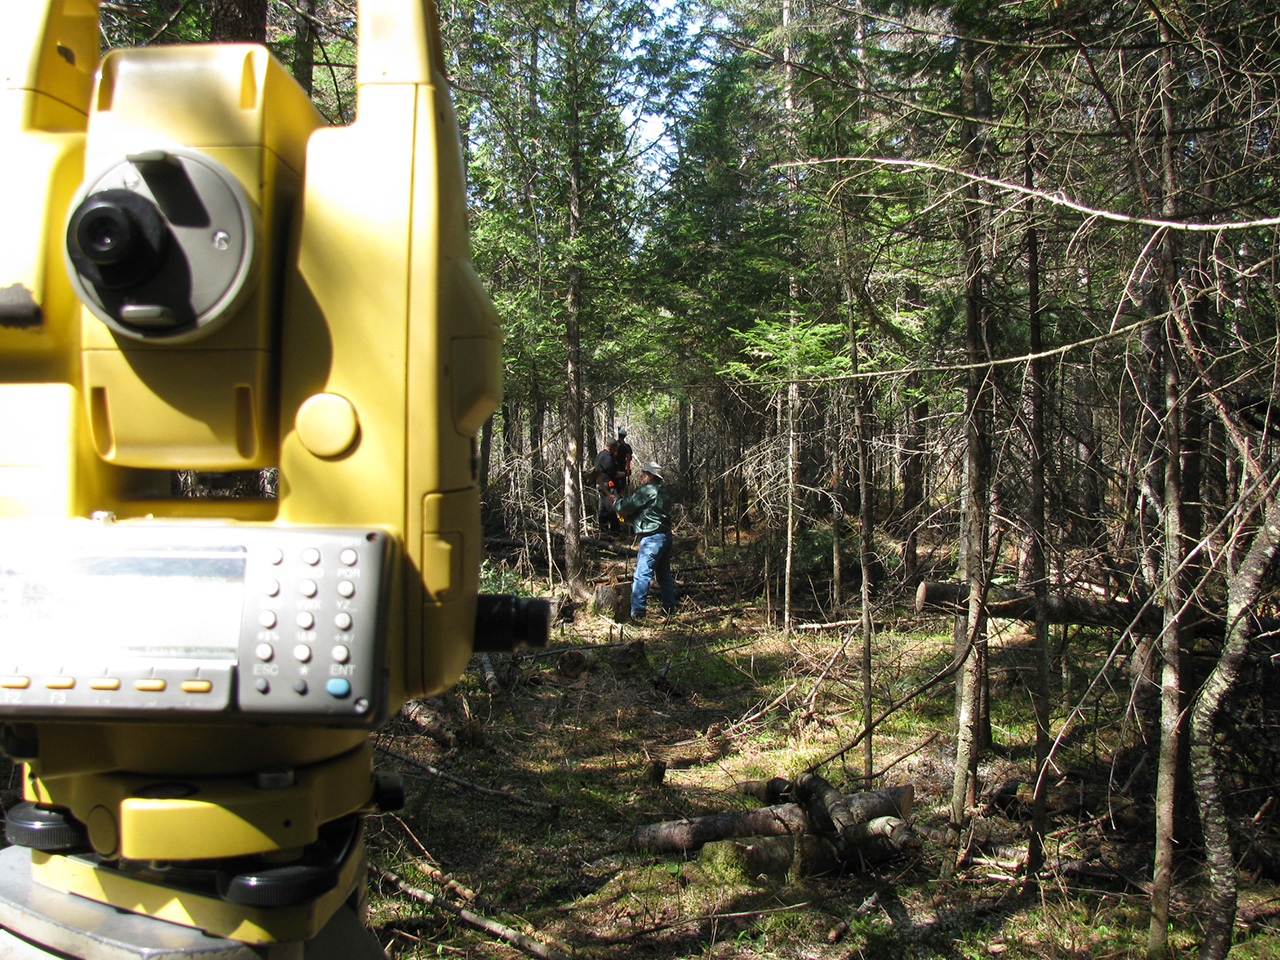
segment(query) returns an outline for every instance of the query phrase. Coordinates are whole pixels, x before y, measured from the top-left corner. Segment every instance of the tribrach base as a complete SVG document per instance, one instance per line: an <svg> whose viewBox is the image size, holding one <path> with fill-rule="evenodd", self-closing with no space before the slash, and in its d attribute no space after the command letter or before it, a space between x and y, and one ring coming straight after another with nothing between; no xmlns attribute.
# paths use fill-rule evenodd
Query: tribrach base
<svg viewBox="0 0 1280 960"><path fill-rule="evenodd" d="M19 847L0 849L0 956L17 960L253 960L387 960L384 952L350 907L340 909L316 937L304 942L250 945L233 940L209 936L198 930L127 912L90 900L45 889L31 879L30 851Z"/></svg>

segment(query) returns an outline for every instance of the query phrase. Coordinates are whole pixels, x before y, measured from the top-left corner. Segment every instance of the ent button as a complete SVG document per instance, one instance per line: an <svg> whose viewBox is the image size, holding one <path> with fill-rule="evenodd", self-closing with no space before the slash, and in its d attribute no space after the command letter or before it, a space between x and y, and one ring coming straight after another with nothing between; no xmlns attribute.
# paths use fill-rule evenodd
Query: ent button
<svg viewBox="0 0 1280 960"><path fill-rule="evenodd" d="M342 698L348 696L351 691L351 685L349 681L343 678L330 678L326 684L326 689L329 694L336 698Z"/></svg>

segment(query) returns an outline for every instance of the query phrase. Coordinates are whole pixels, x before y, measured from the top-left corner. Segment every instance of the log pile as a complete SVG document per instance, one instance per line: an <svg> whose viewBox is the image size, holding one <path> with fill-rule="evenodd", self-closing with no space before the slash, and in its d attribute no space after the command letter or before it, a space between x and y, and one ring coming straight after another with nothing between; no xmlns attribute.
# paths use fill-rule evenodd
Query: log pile
<svg viewBox="0 0 1280 960"><path fill-rule="evenodd" d="M739 791L759 799L765 806L643 826L633 832L632 847L650 853L688 853L700 850L700 859L736 867L749 878L817 875L887 861L906 851L915 841L909 822L915 791L911 785L847 795L816 774L805 774L793 782L782 778L738 784Z"/></svg>

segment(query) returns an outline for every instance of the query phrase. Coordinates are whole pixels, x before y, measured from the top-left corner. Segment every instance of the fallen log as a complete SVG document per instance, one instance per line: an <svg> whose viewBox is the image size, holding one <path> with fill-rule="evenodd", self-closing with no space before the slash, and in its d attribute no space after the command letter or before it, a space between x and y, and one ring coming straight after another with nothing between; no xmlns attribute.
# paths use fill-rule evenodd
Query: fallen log
<svg viewBox="0 0 1280 960"><path fill-rule="evenodd" d="M914 800L914 787L910 785L846 796L819 775L809 773L800 777L795 784L796 795L818 826L818 832L833 832L842 848L853 848L865 844L869 837L865 825L881 818L893 818L901 822L909 819Z"/></svg>
<svg viewBox="0 0 1280 960"><path fill-rule="evenodd" d="M1143 635L1157 634L1162 630L1163 616L1157 608L1136 603L1124 598L1101 599L1086 597L1054 595L1044 599L1047 622L1054 624L1079 624L1130 630ZM966 607L968 597L968 584L949 581L920 582L916 596L916 613L922 613L929 609L956 613ZM989 617L1028 621L1036 619L1037 599L1023 591L991 586L987 594L986 612ZM1188 611L1185 623L1190 635L1202 639L1222 639L1225 635L1225 618L1219 614L1192 606ZM1256 635L1280 633L1280 617L1254 617L1253 622Z"/></svg>
<svg viewBox="0 0 1280 960"><path fill-rule="evenodd" d="M803 835L811 832L808 818L801 805L792 803L749 810L733 811L690 819L649 824L635 829L631 843L637 849L655 853L686 852L713 841L746 837Z"/></svg>
<svg viewBox="0 0 1280 960"><path fill-rule="evenodd" d="M656 853L686 852L712 842L734 839L772 837L830 836L844 857L857 851L870 859L880 859L873 848L898 849L910 838L906 823L914 802L914 789L911 785L845 796L817 774L805 774L793 785L797 802L776 804L761 808L713 814L697 818L651 824L635 829L631 844L638 849ZM769 781L738 785L740 789L778 793L788 782L780 777Z"/></svg>
<svg viewBox="0 0 1280 960"><path fill-rule="evenodd" d="M1146 609L1123 598L1105 600L1051 595L1044 600L1048 622L1056 624L1082 624L1123 629L1132 625L1135 631L1144 634L1160 632L1162 619L1158 610L1150 607ZM968 603L968 585L957 582L924 581L917 587L916 610L919 614L928 608L956 612ZM1031 621L1036 619L1037 600L1033 595L998 587L990 587L987 595L986 612L989 617Z"/></svg>

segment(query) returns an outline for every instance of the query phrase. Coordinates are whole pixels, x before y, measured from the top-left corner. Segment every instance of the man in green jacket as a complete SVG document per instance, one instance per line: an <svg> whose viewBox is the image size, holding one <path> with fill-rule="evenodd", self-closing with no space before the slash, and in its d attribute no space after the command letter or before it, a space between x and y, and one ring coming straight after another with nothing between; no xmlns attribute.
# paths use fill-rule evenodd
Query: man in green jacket
<svg viewBox="0 0 1280 960"><path fill-rule="evenodd" d="M652 578L657 577L663 611L671 614L675 608L675 582L670 563L672 551L671 514L672 501L664 486L661 465L651 461L641 467L639 488L626 497L611 496L610 504L621 518L631 523L640 539L636 568L633 577L631 604L631 619L640 621L645 617L648 591Z"/></svg>

